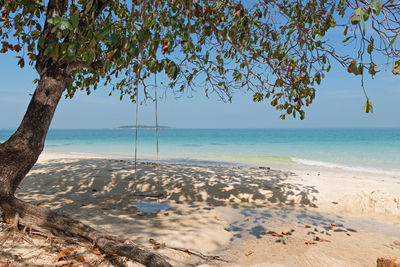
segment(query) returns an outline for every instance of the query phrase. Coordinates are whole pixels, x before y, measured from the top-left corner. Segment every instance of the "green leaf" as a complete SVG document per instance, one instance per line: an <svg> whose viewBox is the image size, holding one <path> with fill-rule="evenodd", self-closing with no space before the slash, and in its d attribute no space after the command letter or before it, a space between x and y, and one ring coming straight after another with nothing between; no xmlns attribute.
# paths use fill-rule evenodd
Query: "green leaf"
<svg viewBox="0 0 400 267"><path fill-rule="evenodd" d="M72 26L69 22L69 21L65 19L61 21L58 25L59 29L63 31L66 30L72 30Z"/></svg>
<svg viewBox="0 0 400 267"><path fill-rule="evenodd" d="M355 17L354 15L351 19L352 24L356 24L361 21L361 19L362 17L357 15Z"/></svg>
<svg viewBox="0 0 400 267"><path fill-rule="evenodd" d="M140 29L137 33L137 38L139 42L143 42L145 37L145 34L144 29Z"/></svg>
<svg viewBox="0 0 400 267"><path fill-rule="evenodd" d="M369 113L369 112L373 113L373 108L372 103L368 98L365 104L363 109L365 113Z"/></svg>
<svg viewBox="0 0 400 267"><path fill-rule="evenodd" d="M263 100L263 95L261 93L257 92L253 95L253 101L255 102L259 102Z"/></svg>
<svg viewBox="0 0 400 267"><path fill-rule="evenodd" d="M22 57L18 62L17 64L20 65L21 68L23 68L25 64L24 60Z"/></svg>
<svg viewBox="0 0 400 267"><path fill-rule="evenodd" d="M49 23L55 25L59 24L62 18L60 17L54 17L50 18L46 21Z"/></svg>
<svg viewBox="0 0 400 267"><path fill-rule="evenodd" d="M371 54L372 54L373 50L373 47L371 43L370 43L367 48L368 53Z"/></svg>
<svg viewBox="0 0 400 267"><path fill-rule="evenodd" d="M355 14L358 16L362 17L364 15L365 11L360 7L356 10Z"/></svg>
<svg viewBox="0 0 400 267"><path fill-rule="evenodd" d="M376 75L376 70L375 69L377 65L373 63L372 62L369 68L369 74L374 75Z"/></svg>
<svg viewBox="0 0 400 267"><path fill-rule="evenodd" d="M112 46L114 46L118 44L120 40L119 35L117 33L113 32L111 35L111 42Z"/></svg>
<svg viewBox="0 0 400 267"><path fill-rule="evenodd" d="M57 44L56 44L54 48L51 53L51 56L53 60L57 60L57 59L59 55L59 48Z"/></svg>
<svg viewBox="0 0 400 267"><path fill-rule="evenodd" d="M392 46L398 35L396 34L394 38L390 41L389 46L389 48Z"/></svg>
<svg viewBox="0 0 400 267"><path fill-rule="evenodd" d="M38 50L42 48L43 48L43 47L45 40L43 36L40 36L38 42Z"/></svg>
<svg viewBox="0 0 400 267"><path fill-rule="evenodd" d="M71 60L75 58L75 52L76 54L75 45L73 44L69 44L67 48L67 54L68 56Z"/></svg>
<svg viewBox="0 0 400 267"><path fill-rule="evenodd" d="M400 68L397 67L396 69L396 67L392 69L392 73L395 75L399 74L400 70Z"/></svg>
<svg viewBox="0 0 400 267"><path fill-rule="evenodd" d="M351 36L350 36L346 38L342 41L344 43L351 39L353 37Z"/></svg>
<svg viewBox="0 0 400 267"><path fill-rule="evenodd" d="M373 2L370 4L370 8L373 10L374 14L379 15L382 8L382 1L380 0L375 1L377 2Z"/></svg>
<svg viewBox="0 0 400 267"><path fill-rule="evenodd" d="M71 15L71 22L72 26L74 29L78 28L79 22L79 13L78 13Z"/></svg>
<svg viewBox="0 0 400 267"><path fill-rule="evenodd" d="M303 120L305 119L305 113L302 109L300 112L300 119Z"/></svg>

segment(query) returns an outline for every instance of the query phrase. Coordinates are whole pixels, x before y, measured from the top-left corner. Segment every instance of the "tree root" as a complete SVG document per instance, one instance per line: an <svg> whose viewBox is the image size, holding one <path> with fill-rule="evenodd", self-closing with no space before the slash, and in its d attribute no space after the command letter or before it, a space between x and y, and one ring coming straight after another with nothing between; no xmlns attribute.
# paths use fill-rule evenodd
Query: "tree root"
<svg viewBox="0 0 400 267"><path fill-rule="evenodd" d="M93 228L67 216L53 212L48 209L25 202L16 198L12 198L1 202L0 206L3 211L6 222L29 227L30 229L42 232L43 229L55 229L63 232L67 232L81 237L89 241L106 253L111 255L116 254L138 262L146 266L153 267L158 267L171 266L164 258L139 246L131 241L122 239L100 232Z"/></svg>
<svg viewBox="0 0 400 267"><path fill-rule="evenodd" d="M159 243L155 240L151 238L150 237L149 242L152 244L154 249L164 248L168 248L174 250L186 253L190 255L193 255L198 257L202 259L202 260L209 261L215 260L216 261L228 262L228 261L223 259L219 256L215 255L206 255L199 251L193 249L189 249L177 247L169 246L164 243Z"/></svg>

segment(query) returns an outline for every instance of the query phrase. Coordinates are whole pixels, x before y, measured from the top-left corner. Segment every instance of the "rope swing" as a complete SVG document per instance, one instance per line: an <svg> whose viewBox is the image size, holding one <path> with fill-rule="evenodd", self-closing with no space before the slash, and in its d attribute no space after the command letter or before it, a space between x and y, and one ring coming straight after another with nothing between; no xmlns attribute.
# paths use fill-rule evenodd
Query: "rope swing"
<svg viewBox="0 0 400 267"><path fill-rule="evenodd" d="M157 77L156 73L154 77L155 81L155 120L156 140L156 165L158 169L159 157L159 151L158 130L158 107L157 86ZM134 159L135 163L134 165L135 173L134 177L136 181L137 179L137 152L138 132L138 117L139 103L138 92L139 90L137 85L136 88L136 114L135 135L135 155Z"/></svg>
<svg viewBox="0 0 400 267"><path fill-rule="evenodd" d="M156 130L156 160L157 166L158 168L159 154L159 150L158 133L158 115L157 98L157 76L155 72L155 112Z"/></svg>
<svg viewBox="0 0 400 267"><path fill-rule="evenodd" d="M134 166L135 170L135 174L134 176L136 182L137 180L137 149L138 131L138 103L139 101L138 96L138 92L139 90L137 85L136 87L136 118L135 135L135 162Z"/></svg>

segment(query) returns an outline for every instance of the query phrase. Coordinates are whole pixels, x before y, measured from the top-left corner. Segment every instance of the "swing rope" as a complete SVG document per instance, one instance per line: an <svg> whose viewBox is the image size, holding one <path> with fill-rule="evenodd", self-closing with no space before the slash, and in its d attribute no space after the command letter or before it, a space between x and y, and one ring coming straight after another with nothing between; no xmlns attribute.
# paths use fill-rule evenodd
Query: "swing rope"
<svg viewBox="0 0 400 267"><path fill-rule="evenodd" d="M134 165L135 170L135 174L134 176L136 182L137 178L137 149L138 131L138 101L139 103L138 94L138 85L136 88L136 119L135 136L135 167Z"/></svg>
<svg viewBox="0 0 400 267"><path fill-rule="evenodd" d="M157 166L158 168L159 155L159 151L158 134L158 116L157 99L157 76L155 73L155 111L156 129L156 158Z"/></svg>

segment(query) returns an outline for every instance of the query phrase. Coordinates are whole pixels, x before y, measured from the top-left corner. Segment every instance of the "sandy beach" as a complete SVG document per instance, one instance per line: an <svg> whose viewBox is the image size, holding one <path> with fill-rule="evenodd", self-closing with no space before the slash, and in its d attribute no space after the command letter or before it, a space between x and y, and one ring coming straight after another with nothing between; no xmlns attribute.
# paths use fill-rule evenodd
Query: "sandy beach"
<svg viewBox="0 0 400 267"><path fill-rule="evenodd" d="M136 180L133 161L84 155L53 153L45 152L18 189L17 196L23 199L69 215L100 230L132 240L164 256L175 266L376 266L376 259L383 256L400 257L400 178L396 176L329 169L287 170L212 166L198 166L145 162L138 162ZM2 241L0 252L0 263L12 262L17 266L61 266L65 264L75 263L81 266L83 260L93 265L106 266L110 264L102 255L97 255L90 245L78 240L69 243L56 238L36 237L19 237L17 233L8 234L3 225L0 234ZM72 249L69 257L59 258L60 252L68 248ZM141 266L127 260L126 266Z"/></svg>

